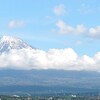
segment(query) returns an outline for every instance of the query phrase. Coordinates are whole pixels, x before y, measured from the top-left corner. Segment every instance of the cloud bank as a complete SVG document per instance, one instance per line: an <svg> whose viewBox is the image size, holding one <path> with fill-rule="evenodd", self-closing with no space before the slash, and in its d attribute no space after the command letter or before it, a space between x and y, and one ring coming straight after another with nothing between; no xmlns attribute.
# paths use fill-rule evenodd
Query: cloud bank
<svg viewBox="0 0 100 100"><path fill-rule="evenodd" d="M42 50L36 49L25 49L15 50L15 49L8 51L10 52L5 52L0 54L0 69L19 69L23 70L40 69L49 69L66 70L83 70L96 71L100 71L100 52L97 53L93 56L95 57L90 57L86 55L80 56L82 57L78 56L78 54L71 48L68 48L64 49L49 49L47 52Z"/></svg>

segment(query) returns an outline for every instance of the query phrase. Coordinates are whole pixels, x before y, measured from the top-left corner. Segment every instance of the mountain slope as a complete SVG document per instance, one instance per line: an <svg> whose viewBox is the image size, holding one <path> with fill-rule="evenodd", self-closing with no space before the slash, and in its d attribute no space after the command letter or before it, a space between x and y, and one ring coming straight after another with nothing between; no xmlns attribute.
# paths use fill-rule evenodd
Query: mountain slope
<svg viewBox="0 0 100 100"><path fill-rule="evenodd" d="M25 48L30 49L34 49L26 43L20 39L15 37L8 36L4 36L0 38L0 52L4 52L8 51L12 49L21 49Z"/></svg>

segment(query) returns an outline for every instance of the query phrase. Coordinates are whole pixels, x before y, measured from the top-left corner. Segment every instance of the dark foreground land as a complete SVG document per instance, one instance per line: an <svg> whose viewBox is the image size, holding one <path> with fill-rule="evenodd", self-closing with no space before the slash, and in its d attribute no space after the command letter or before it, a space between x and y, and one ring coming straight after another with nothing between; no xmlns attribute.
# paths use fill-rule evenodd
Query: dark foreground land
<svg viewBox="0 0 100 100"><path fill-rule="evenodd" d="M0 100L100 100L100 90L98 89L94 89L78 88L70 88L63 86L4 86L0 87Z"/></svg>
<svg viewBox="0 0 100 100"><path fill-rule="evenodd" d="M63 96L32 96L34 97L30 96L25 96L11 95L12 96L1 95L0 98L0 100L100 100L100 97L98 96L79 96L73 95L65 96L67 95Z"/></svg>

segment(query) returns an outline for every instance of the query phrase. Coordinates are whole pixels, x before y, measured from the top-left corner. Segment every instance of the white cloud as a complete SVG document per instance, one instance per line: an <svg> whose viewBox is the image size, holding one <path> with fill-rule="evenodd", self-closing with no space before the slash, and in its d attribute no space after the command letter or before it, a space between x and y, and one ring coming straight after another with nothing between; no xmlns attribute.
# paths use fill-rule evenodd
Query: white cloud
<svg viewBox="0 0 100 100"><path fill-rule="evenodd" d="M54 7L54 8L53 12L57 15L59 16L65 14L66 13L65 6L62 4L59 5Z"/></svg>
<svg viewBox="0 0 100 100"><path fill-rule="evenodd" d="M88 28L83 24L79 24L75 26L70 25L66 24L67 23L62 20L58 20L56 23L56 25L57 29L55 30L54 31L54 32L62 34L74 34L86 36L91 38L95 38L100 39L100 26L92 27Z"/></svg>
<svg viewBox="0 0 100 100"><path fill-rule="evenodd" d="M100 52L98 52L98 53L93 56L95 57L90 57L86 55L84 55L81 57L79 57L77 53L71 48L67 48L65 49L50 49L46 52L42 50L37 49L33 50L28 49L12 50L7 53L6 52L1 54L0 55L0 68L3 69L9 68L12 69L22 69L26 70L33 69L55 69L72 70L85 70L100 71Z"/></svg>
<svg viewBox="0 0 100 100"><path fill-rule="evenodd" d="M100 38L100 26L96 26L95 28L90 28L89 31L89 36L93 38Z"/></svg>
<svg viewBox="0 0 100 100"><path fill-rule="evenodd" d="M74 30L72 26L68 25L63 21L62 20L58 20L56 24L56 25L58 29L58 31L57 32L61 34L67 34L73 32L73 30Z"/></svg>
<svg viewBox="0 0 100 100"><path fill-rule="evenodd" d="M10 22L9 20L8 27L11 28L19 28L25 26L26 22L25 24L25 21L19 20L11 20Z"/></svg>
<svg viewBox="0 0 100 100"><path fill-rule="evenodd" d="M78 25L76 27L76 33L78 34L82 34L86 31L86 27L82 24Z"/></svg>
<svg viewBox="0 0 100 100"><path fill-rule="evenodd" d="M58 33L63 34L67 34L71 33L78 34L83 34L86 30L85 26L82 24L77 25L76 27L70 26L72 25L68 25L62 20L58 20L56 24L57 28L58 28L57 31Z"/></svg>

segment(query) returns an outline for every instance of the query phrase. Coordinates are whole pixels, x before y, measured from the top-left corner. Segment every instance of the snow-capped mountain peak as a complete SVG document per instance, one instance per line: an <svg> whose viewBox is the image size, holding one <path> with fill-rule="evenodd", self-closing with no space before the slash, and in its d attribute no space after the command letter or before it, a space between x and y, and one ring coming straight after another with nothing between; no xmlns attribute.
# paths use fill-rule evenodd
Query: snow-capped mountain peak
<svg viewBox="0 0 100 100"><path fill-rule="evenodd" d="M4 36L0 38L0 52L3 52L8 51L12 49L21 49L25 48L30 49L34 49L22 40L18 38L10 36Z"/></svg>

